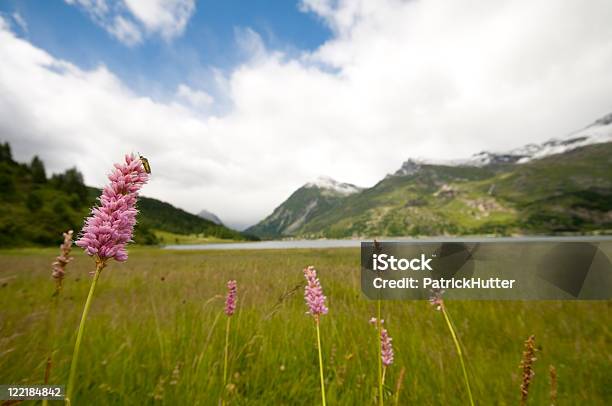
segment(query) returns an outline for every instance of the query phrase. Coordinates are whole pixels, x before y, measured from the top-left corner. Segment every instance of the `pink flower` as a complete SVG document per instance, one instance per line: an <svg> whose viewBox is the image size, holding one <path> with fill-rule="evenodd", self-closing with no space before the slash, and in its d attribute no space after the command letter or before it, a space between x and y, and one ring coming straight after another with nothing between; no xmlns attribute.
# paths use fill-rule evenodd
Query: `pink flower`
<svg viewBox="0 0 612 406"><path fill-rule="evenodd" d="M56 281L56 290L59 291L62 286L62 282L65 275L65 268L68 263L74 258L70 256L72 245L72 240L73 232L74 231L70 230L63 234L64 240L60 247L60 255L56 257L56 261L52 263L53 271L52 276Z"/></svg>
<svg viewBox="0 0 612 406"><path fill-rule="evenodd" d="M225 310L225 314L229 316L233 315L235 311L236 306L236 302L237 284L235 280L231 280L227 282L227 287L228 291L226 299Z"/></svg>
<svg viewBox="0 0 612 406"><path fill-rule="evenodd" d="M394 355L392 343L392 339L389 335L386 329L383 328L381 331L381 350L382 364L386 367L392 364L394 360Z"/></svg>
<svg viewBox="0 0 612 406"><path fill-rule="evenodd" d="M305 293L304 295L306 303L309 309L308 313L317 318L321 315L327 314L328 310L325 304L326 297L323 294L322 288L315 269L312 265L303 270L307 283L305 289Z"/></svg>
<svg viewBox="0 0 612 406"><path fill-rule="evenodd" d="M394 355L392 343L392 339L385 328L381 328L380 338L381 342L381 354L382 362L385 367L391 365L394 359ZM372 317L368 322L376 327L377 325L378 318ZM380 319L380 325L384 324L384 319Z"/></svg>
<svg viewBox="0 0 612 406"><path fill-rule="evenodd" d="M444 302L442 296L443 295L445 291L441 289L437 288L439 289L432 289L431 291L431 295L429 299L430 304L436 308L436 310L440 311L443 307L444 306Z"/></svg>
<svg viewBox="0 0 612 406"><path fill-rule="evenodd" d="M99 199L100 204L91 210L91 216L86 220L81 237L75 244L84 249L88 255L96 257L103 262L112 258L118 261L125 261L128 257L126 249L126 244L131 241L136 220L137 210L135 206L140 188L147 182L148 178L140 159L133 154L125 155L125 164L115 164L113 172L107 178L111 181L104 189Z"/></svg>

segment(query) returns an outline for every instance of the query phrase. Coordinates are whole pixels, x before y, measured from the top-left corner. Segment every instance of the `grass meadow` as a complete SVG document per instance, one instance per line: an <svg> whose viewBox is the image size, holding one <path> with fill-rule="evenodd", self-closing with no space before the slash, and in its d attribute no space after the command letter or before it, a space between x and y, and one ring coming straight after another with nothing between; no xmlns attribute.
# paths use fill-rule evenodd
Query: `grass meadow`
<svg viewBox="0 0 612 406"><path fill-rule="evenodd" d="M222 374L225 337L224 298L228 279L238 280L238 304L230 335L228 405L311 405L320 403L319 380L315 328L312 317L305 314L303 269L307 264L317 267L330 312L320 320L328 405L366 405L376 403L379 336L367 320L376 314L376 303L365 298L359 288L359 249L228 251L166 251L158 249L131 248L129 260L123 264L113 262L102 272L85 329L76 381L75 405L216 405L223 394ZM536 374L530 388L529 405L549 405L549 366L554 364L558 377L558 405L603 405L612 403L612 371L610 302L445 302L464 349L475 402L480 405L517 405L520 397L521 371L519 367L525 339L534 333L538 350L534 366ZM92 259L73 249L74 261L69 264L63 290L55 309L51 295L55 289L50 267L58 249L25 249L0 251L0 384L42 384L47 357L53 342L57 343L49 383L66 384L75 336L94 266ZM468 402L458 357L441 313L424 301L387 302L382 303L382 314L395 348L395 361L386 372L386 404L463 405ZM400 375L404 375L398 399L396 389Z"/></svg>

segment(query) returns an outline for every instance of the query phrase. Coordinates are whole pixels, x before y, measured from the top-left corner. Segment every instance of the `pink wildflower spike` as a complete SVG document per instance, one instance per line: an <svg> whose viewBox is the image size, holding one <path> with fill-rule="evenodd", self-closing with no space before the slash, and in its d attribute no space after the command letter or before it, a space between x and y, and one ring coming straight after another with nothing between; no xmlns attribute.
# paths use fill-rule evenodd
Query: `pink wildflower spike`
<svg viewBox="0 0 612 406"><path fill-rule="evenodd" d="M236 302L237 284L235 280L231 280L227 282L227 287L228 291L226 299L225 309L225 313L227 316L231 316L234 314L236 306Z"/></svg>
<svg viewBox="0 0 612 406"><path fill-rule="evenodd" d="M394 359L394 355L392 343L392 339L385 328L381 328L380 336L381 346L381 357L383 365L386 367L392 364ZM368 322L376 327L378 319L373 316ZM380 325L384 324L384 319L380 319Z"/></svg>
<svg viewBox="0 0 612 406"><path fill-rule="evenodd" d="M303 270L307 283L304 296L306 303L309 309L308 313L317 319L320 315L324 315L328 313L328 309L325 304L326 298L323 294L322 288L315 269L312 265Z"/></svg>
<svg viewBox="0 0 612 406"><path fill-rule="evenodd" d="M126 249L126 244L131 241L138 211L135 208L140 188L148 181L148 176L139 158L132 154L127 154L125 158L125 163L119 164L114 164L114 169L108 177L110 183L104 187L102 194L99 199L99 205L93 208L90 217L86 220L81 237L75 244L84 249L88 255L97 257L102 263L111 258L121 262L127 260L128 256Z"/></svg>
<svg viewBox="0 0 612 406"><path fill-rule="evenodd" d="M56 257L56 261L52 263L53 270L52 275L56 282L56 292L60 291L62 287L62 282L65 275L65 266L74 259L70 255L71 250L73 241L72 240L73 232L74 231L70 230L63 234L64 240L60 247L60 255Z"/></svg>
<svg viewBox="0 0 612 406"><path fill-rule="evenodd" d="M394 355L392 343L392 339L389 335L387 330L383 328L381 331L381 352L382 362L385 367L387 367L393 363L394 359Z"/></svg>

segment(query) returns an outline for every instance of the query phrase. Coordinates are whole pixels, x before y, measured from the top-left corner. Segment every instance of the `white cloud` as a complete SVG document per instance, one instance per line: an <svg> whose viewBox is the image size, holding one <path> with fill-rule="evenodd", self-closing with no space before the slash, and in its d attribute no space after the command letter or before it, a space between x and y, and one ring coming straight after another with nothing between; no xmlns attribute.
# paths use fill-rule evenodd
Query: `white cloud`
<svg viewBox="0 0 612 406"><path fill-rule="evenodd" d="M180 100L186 102L190 106L196 109L206 109L212 105L214 101L213 97L207 93L203 91L193 89L184 84L178 86L176 93L176 97Z"/></svg>
<svg viewBox="0 0 612 406"><path fill-rule="evenodd" d="M158 34L167 41L179 36L183 33L188 22L195 10L195 0L65 0L68 4L78 6L86 11L95 23L99 25L124 44L128 46L133 46L141 43L146 35Z"/></svg>
<svg viewBox="0 0 612 406"><path fill-rule="evenodd" d="M16 24L20 27L22 31L27 33L28 31L28 27L27 23L20 13L16 12L14 12L13 14L12 12L12 17Z"/></svg>
<svg viewBox="0 0 612 406"><path fill-rule="evenodd" d="M128 46L132 46L138 44L142 42L142 34L138 27L132 22L128 20L121 16L115 16L113 23L108 26L108 31L120 41Z"/></svg>
<svg viewBox="0 0 612 406"><path fill-rule="evenodd" d="M507 149L557 136L581 127L612 110L612 26L608 20L612 6L607 0L565 0L496 2L473 0L469 2L377 0L379 1L306 1L301 8L315 12L333 29L333 37L315 51L295 58L266 49L256 32L247 29L237 32L241 48L251 55L248 61L215 79L226 93L214 97L230 100L230 109L222 115L213 115L205 90L179 86L174 99L161 103L135 93L104 67L86 71L52 56L2 28L0 38L0 134L7 134L19 159L29 159L35 153L41 154L53 171L77 164L91 184L102 184L110 163L125 151L140 151L152 161L153 179L144 192L195 212L205 208L234 224L250 224L262 218L299 186L321 174L367 187L396 169L409 157L463 158L483 149Z"/></svg>
<svg viewBox="0 0 612 406"><path fill-rule="evenodd" d="M83 8L94 17L100 19L105 17L110 11L110 7L107 0L65 0L66 3L72 5L77 5Z"/></svg>
<svg viewBox="0 0 612 406"><path fill-rule="evenodd" d="M159 32L165 39L170 39L179 35L183 32L189 19L195 10L195 0L124 0L125 4L132 15L142 23L149 32Z"/></svg>

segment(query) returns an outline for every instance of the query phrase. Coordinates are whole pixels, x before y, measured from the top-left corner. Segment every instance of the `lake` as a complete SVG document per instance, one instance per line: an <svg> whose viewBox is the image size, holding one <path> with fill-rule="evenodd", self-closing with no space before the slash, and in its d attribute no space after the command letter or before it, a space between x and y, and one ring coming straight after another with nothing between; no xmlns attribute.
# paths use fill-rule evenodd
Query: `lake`
<svg viewBox="0 0 612 406"><path fill-rule="evenodd" d="M247 250L270 249L291 249L324 248L343 248L360 247L361 241L372 241L372 239L366 239L362 240L354 239L324 239L302 240L277 240L248 242L226 243L196 244L174 245L167 245L163 248L170 250ZM422 243L432 242L431 243L447 242L451 241L456 242L533 242L544 241L551 242L574 241L589 242L612 241L612 236L521 236L517 237L439 237L417 238L386 238L380 237L379 242L396 241Z"/></svg>

